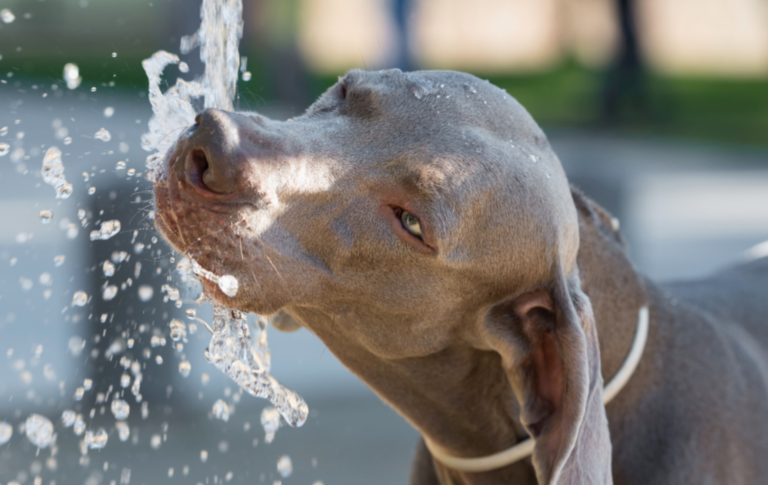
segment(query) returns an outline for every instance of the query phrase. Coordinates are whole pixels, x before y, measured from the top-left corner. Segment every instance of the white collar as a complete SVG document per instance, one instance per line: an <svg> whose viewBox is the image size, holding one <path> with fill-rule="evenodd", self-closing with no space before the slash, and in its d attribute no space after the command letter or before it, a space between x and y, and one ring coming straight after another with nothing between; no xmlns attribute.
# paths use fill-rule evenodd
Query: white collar
<svg viewBox="0 0 768 485"><path fill-rule="evenodd" d="M535 445L534 440L528 438L507 449L488 456L472 458L462 458L449 455L424 436L425 444L434 458L446 466L457 471L472 472L482 472L497 469L525 458L531 455ZM606 405L617 395L626 384L634 372L641 358L647 339L649 324L649 314L647 306L642 306L639 311L637 327L631 349L620 369L604 388L603 393L603 401Z"/></svg>

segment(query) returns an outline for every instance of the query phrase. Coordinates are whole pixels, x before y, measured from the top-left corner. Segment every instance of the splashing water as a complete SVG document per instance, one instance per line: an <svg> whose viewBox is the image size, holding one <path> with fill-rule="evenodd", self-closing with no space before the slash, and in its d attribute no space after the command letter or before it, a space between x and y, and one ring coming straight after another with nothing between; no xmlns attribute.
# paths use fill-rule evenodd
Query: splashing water
<svg viewBox="0 0 768 485"><path fill-rule="evenodd" d="M45 448L51 444L54 438L53 425L49 419L39 414L32 414L26 419L25 428L26 435L30 442L39 448Z"/></svg>
<svg viewBox="0 0 768 485"><path fill-rule="evenodd" d="M261 334L257 340L256 350L252 345L246 315L241 312L218 305L214 305L213 335L206 353L206 359L236 382L247 392L255 396L268 399L291 426L297 427L303 425L308 415L308 407L299 395L283 386L269 374L270 356L266 343L266 322L260 326Z"/></svg>
<svg viewBox="0 0 768 485"><path fill-rule="evenodd" d="M201 61L207 66L203 76L193 81L177 79L176 84L163 93L160 88L162 73L166 66L180 63L179 56L165 51L159 51L142 63L149 80L149 98L154 114L149 122L149 131L142 138L142 148L153 153L147 159L147 178L153 181L161 180L162 173L162 161L167 151L172 147L182 130L192 125L197 111L194 106L197 99L204 98L203 107L232 110L238 76L239 58L238 44L243 32L242 11L242 0L203 0L201 11L201 25L199 30L193 34L182 38L180 49L184 55L199 45Z"/></svg>
<svg viewBox="0 0 768 485"><path fill-rule="evenodd" d="M64 167L61 159L62 153L57 147L52 146L46 151L41 172L43 177L44 182L54 187L56 191L56 199L66 199L71 195L73 189L71 184L67 183L64 173Z"/></svg>
<svg viewBox="0 0 768 485"><path fill-rule="evenodd" d="M118 234L121 228L121 224L119 220L112 220L103 222L99 230L95 230L90 233L90 240L93 241L98 239L103 240L109 239L115 235Z"/></svg>
<svg viewBox="0 0 768 485"><path fill-rule="evenodd" d="M94 136L95 138L100 140L106 142L111 140L111 133L104 128L101 128L100 130L96 132Z"/></svg>
<svg viewBox="0 0 768 485"><path fill-rule="evenodd" d="M214 404L212 410L213 414L216 418L226 422L229 420L230 412L229 407L225 401L219 398Z"/></svg>

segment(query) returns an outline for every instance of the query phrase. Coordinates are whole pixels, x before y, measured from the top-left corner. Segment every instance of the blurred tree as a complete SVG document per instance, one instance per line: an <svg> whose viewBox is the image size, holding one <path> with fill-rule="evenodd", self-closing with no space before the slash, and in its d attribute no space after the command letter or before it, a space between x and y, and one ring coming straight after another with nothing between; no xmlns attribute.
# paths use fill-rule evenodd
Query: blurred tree
<svg viewBox="0 0 768 485"><path fill-rule="evenodd" d="M647 108L646 103L647 99L643 65L638 40L634 0L616 0L621 42L621 49L617 59L606 73L603 85L601 100L601 119L605 122L614 122L626 118L625 106L641 116L645 114Z"/></svg>

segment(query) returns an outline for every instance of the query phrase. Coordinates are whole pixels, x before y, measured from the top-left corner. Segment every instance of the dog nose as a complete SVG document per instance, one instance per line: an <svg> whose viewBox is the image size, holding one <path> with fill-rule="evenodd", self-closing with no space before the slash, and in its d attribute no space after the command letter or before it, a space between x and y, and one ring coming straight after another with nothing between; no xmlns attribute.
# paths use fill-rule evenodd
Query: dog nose
<svg viewBox="0 0 768 485"><path fill-rule="evenodd" d="M231 194L236 190L238 182L239 166L238 152L240 143L238 126L229 113L214 109L207 109L196 116L194 130L188 141L189 148L185 167L189 181L217 194Z"/></svg>

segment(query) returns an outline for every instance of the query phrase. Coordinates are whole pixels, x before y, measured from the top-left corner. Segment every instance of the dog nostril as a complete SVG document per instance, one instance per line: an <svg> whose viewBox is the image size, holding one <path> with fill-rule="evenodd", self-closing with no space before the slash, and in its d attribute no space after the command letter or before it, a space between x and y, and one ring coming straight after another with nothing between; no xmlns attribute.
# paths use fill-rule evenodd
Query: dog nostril
<svg viewBox="0 0 768 485"><path fill-rule="evenodd" d="M204 175L208 169L209 165L205 152L200 149L194 149L191 155L192 167L191 179L195 182L205 185L204 180Z"/></svg>

